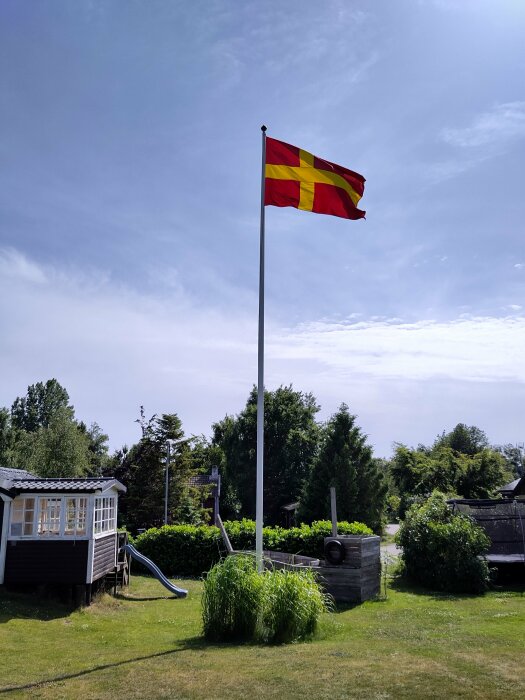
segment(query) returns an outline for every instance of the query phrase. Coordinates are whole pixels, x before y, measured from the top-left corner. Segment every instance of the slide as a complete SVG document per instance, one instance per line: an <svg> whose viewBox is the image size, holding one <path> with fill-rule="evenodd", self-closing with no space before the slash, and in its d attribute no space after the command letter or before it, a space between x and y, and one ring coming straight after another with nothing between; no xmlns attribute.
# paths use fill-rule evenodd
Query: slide
<svg viewBox="0 0 525 700"><path fill-rule="evenodd" d="M122 548L144 566L149 569L158 581L167 589L178 597L181 598L186 597L188 591L177 587L168 580L160 570L151 560L140 553L130 544L126 544Z"/></svg>

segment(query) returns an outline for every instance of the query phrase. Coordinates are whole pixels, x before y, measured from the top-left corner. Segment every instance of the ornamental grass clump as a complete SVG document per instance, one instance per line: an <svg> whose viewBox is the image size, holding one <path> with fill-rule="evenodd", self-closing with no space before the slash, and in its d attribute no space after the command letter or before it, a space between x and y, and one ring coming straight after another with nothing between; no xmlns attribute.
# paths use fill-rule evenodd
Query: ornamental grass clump
<svg viewBox="0 0 525 700"><path fill-rule="evenodd" d="M311 636L315 632L320 615L331 607L329 598L319 587L311 570L269 570L264 575L264 583L262 599L262 606L258 628L258 636L261 641L272 643L284 643L291 642Z"/></svg>
<svg viewBox="0 0 525 700"><path fill-rule="evenodd" d="M204 637L210 641L246 641L254 638L260 610L263 585L263 578L256 570L254 559L250 556L236 555L228 557L214 566L205 578L202 600L202 614Z"/></svg>
<svg viewBox="0 0 525 700"><path fill-rule="evenodd" d="M270 643L290 642L306 638L315 632L320 615L330 608L329 598L322 592L310 570L287 571L283 570L271 570L261 573L257 572L254 558L246 555L232 555L215 565L205 578L202 602L203 634L208 641L244 641Z"/></svg>

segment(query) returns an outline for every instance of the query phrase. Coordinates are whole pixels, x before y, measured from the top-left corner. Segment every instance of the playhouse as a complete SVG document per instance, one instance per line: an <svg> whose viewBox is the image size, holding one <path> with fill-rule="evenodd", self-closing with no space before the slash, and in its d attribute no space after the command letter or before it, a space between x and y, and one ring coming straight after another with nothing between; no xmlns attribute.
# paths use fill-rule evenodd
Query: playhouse
<svg viewBox="0 0 525 700"><path fill-rule="evenodd" d="M118 493L127 491L119 481L111 477L89 478L41 478L23 470L0 468L0 584L10 585L33 584L41 585L54 584L75 586L90 603L93 584L109 574L116 574L118 567L119 539L117 527Z"/></svg>

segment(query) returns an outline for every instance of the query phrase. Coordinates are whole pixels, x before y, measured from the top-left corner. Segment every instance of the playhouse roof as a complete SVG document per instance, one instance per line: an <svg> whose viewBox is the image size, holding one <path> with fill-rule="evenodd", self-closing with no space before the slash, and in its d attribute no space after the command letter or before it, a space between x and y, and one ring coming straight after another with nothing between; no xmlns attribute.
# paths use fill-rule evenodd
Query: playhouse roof
<svg viewBox="0 0 525 700"><path fill-rule="evenodd" d="M37 477L26 470L3 467L0 467L0 480L6 479L10 480L15 479L36 479Z"/></svg>
<svg viewBox="0 0 525 700"><path fill-rule="evenodd" d="M104 492L113 489L126 492L125 486L115 478L111 477L67 478L41 478L22 470L0 468L0 490L12 497L21 493L34 492L61 492L84 493Z"/></svg>

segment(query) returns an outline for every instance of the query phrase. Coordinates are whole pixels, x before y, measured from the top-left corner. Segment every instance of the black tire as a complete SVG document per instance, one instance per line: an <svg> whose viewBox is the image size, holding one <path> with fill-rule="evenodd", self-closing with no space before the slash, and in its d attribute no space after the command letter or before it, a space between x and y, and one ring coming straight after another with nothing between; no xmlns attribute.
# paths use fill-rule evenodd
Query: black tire
<svg viewBox="0 0 525 700"><path fill-rule="evenodd" d="M325 544L324 551L325 557L328 562L333 565L337 565L341 564L344 560L345 556L345 549L343 544L339 540L331 540Z"/></svg>

